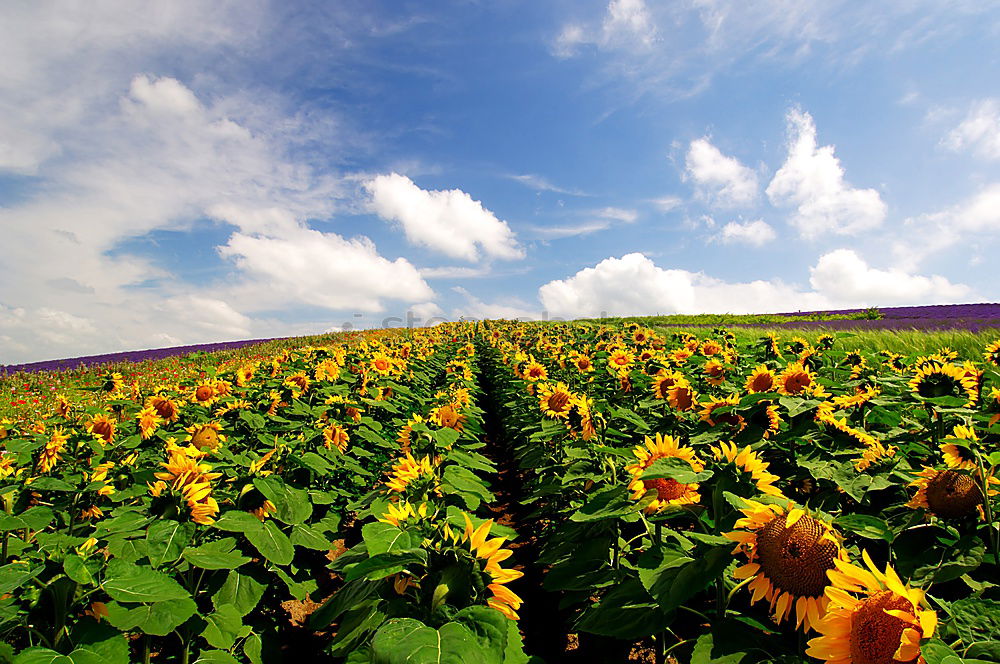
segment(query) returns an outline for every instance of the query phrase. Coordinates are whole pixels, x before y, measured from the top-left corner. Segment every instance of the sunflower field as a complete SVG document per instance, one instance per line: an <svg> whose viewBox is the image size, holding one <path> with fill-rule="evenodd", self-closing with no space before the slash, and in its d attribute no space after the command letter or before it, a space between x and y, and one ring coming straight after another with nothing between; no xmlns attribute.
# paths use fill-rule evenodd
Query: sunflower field
<svg viewBox="0 0 1000 664"><path fill-rule="evenodd" d="M80 400L60 399L50 414L0 424L0 662L77 664L282 662L298 656L321 662L493 663L626 661L713 663L950 664L1000 662L1000 479L1000 341L964 358L946 347L921 356L853 349L849 332L813 340L769 334L741 343L726 330L666 333L635 323L527 323L488 321L353 334L145 387L107 371Z"/></svg>

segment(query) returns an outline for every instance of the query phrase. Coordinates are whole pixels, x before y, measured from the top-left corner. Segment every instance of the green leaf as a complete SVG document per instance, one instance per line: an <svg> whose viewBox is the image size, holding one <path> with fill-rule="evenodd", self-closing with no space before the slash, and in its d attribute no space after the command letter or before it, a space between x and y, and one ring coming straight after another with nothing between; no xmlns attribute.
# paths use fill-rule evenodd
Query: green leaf
<svg viewBox="0 0 1000 664"><path fill-rule="evenodd" d="M378 664L497 664L501 655L482 650L476 638L465 625L449 621L437 631L412 618L391 619L377 631L372 642L372 661Z"/></svg>
<svg viewBox="0 0 1000 664"><path fill-rule="evenodd" d="M249 530L244 533L247 538L260 554L276 565L287 565L291 563L294 556L294 548L287 535L282 532L274 522L269 520L258 530Z"/></svg>
<svg viewBox="0 0 1000 664"><path fill-rule="evenodd" d="M953 625L964 643L969 644L979 641L988 641L1000 634L1000 602L994 600L974 598L966 598L953 603L950 610L953 620Z"/></svg>
<svg viewBox="0 0 1000 664"><path fill-rule="evenodd" d="M116 602L109 602L107 606L109 623L123 631L138 629L147 634L158 636L166 636L197 612L197 606L193 600L186 598L156 602L149 604L143 604L138 607L130 609Z"/></svg>
<svg viewBox="0 0 1000 664"><path fill-rule="evenodd" d="M125 533L141 535L140 531L149 523L154 519L133 511L128 511L112 518L100 521L96 526L94 536L99 537L106 534L121 533Z"/></svg>
<svg viewBox="0 0 1000 664"><path fill-rule="evenodd" d="M195 567L208 570L229 569L234 569L251 560L238 551L234 550L236 542L235 538L224 538L219 540L208 542L198 547L186 548L183 553L183 558Z"/></svg>
<svg viewBox="0 0 1000 664"><path fill-rule="evenodd" d="M14 664L74 664L72 659L57 652L46 648L38 647L29 647L18 654L14 660Z"/></svg>
<svg viewBox="0 0 1000 664"><path fill-rule="evenodd" d="M231 606L242 616L247 615L256 608L267 587L265 583L259 581L248 574L241 573L234 569L229 574L221 587L212 597L212 602L217 611L223 606Z"/></svg>
<svg viewBox="0 0 1000 664"><path fill-rule="evenodd" d="M35 490L43 490L67 492L73 492L78 491L76 487L62 480L52 477L42 477L34 480L31 484L31 488Z"/></svg>
<svg viewBox="0 0 1000 664"><path fill-rule="evenodd" d="M596 604L586 610L577 624L578 630L621 639L634 640L657 633L662 632L664 627L670 624L671 619L661 611L659 606L645 590L639 580L628 579L614 587Z"/></svg>
<svg viewBox="0 0 1000 664"><path fill-rule="evenodd" d="M0 531L5 531L25 529L34 530L41 530L48 526L54 518L54 513L49 507L43 506L34 506L17 515L0 514Z"/></svg>
<svg viewBox="0 0 1000 664"><path fill-rule="evenodd" d="M432 434L438 446L446 448L453 446L455 442L457 442L460 436L459 432L453 429L447 427L434 431Z"/></svg>
<svg viewBox="0 0 1000 664"><path fill-rule="evenodd" d="M426 564L427 558L427 551L417 548L378 554L352 566L347 572L345 581L349 582L364 577L371 579L383 578L399 571L409 564L414 563Z"/></svg>
<svg viewBox="0 0 1000 664"><path fill-rule="evenodd" d="M265 477L256 477L253 481L254 486L269 500L274 504L277 510L275 518L285 523L292 524L304 523L312 513L312 506L307 492L290 486L276 475L269 475Z"/></svg>
<svg viewBox="0 0 1000 664"><path fill-rule="evenodd" d="M679 483L690 484L704 481L712 477L714 473L708 470L700 472L693 471L689 463L683 459L672 457L662 457L657 459L643 472L641 479L645 480L660 479L673 479Z"/></svg>
<svg viewBox="0 0 1000 664"><path fill-rule="evenodd" d="M244 627L242 617L238 610L230 605L223 605L214 612L204 617L207 623L202 635L211 646L225 650L232 648Z"/></svg>
<svg viewBox="0 0 1000 664"><path fill-rule="evenodd" d="M945 664L946 660L954 657L958 662L962 662L957 653L942 641L935 638L924 643L921 647L921 653L926 661L926 664Z"/></svg>
<svg viewBox="0 0 1000 664"><path fill-rule="evenodd" d="M700 636L697 641L691 656L690 664L739 664L747 653L734 653L722 655L714 658L712 652L714 648L714 636L710 633L705 633Z"/></svg>
<svg viewBox="0 0 1000 664"><path fill-rule="evenodd" d="M0 594L6 594L21 586L42 572L44 568L43 566L33 568L26 564L22 563L11 563L0 567Z"/></svg>
<svg viewBox="0 0 1000 664"><path fill-rule="evenodd" d="M612 413L613 417L623 419L625 420L634 426L636 431L641 433L650 431L649 424L639 415L632 411L624 408L617 408Z"/></svg>
<svg viewBox="0 0 1000 664"><path fill-rule="evenodd" d="M489 502L493 500L493 495L488 489L482 479L466 468L455 465L450 465L445 468L442 478L442 488L445 492L458 494L464 501L470 510L477 510L481 502Z"/></svg>
<svg viewBox="0 0 1000 664"><path fill-rule="evenodd" d="M302 524L298 524L293 527L290 539L293 545L307 548L319 551L330 551L332 541L315 528Z"/></svg>
<svg viewBox="0 0 1000 664"><path fill-rule="evenodd" d="M262 640L259 634L251 634L243 643L242 648L244 654L252 664L263 664L262 654L263 648Z"/></svg>
<svg viewBox="0 0 1000 664"><path fill-rule="evenodd" d="M93 577L87 567L83 558L76 554L68 554L63 561L63 567L67 576L81 585L92 585L94 581Z"/></svg>
<svg viewBox="0 0 1000 664"><path fill-rule="evenodd" d="M231 654L222 650L207 650L200 653L197 659L193 661L193 664L240 664L238 660Z"/></svg>
<svg viewBox="0 0 1000 664"><path fill-rule="evenodd" d="M165 600L191 599L189 593L176 581L168 575L143 566L112 559L108 566L103 588L112 599L125 602L161 602Z"/></svg>
<svg viewBox="0 0 1000 664"><path fill-rule="evenodd" d="M730 546L714 547L701 554L695 559L689 558L669 549L651 549L640 558L640 578L645 588L657 601L664 612L674 610L712 583L715 579L726 567L732 559Z"/></svg>
<svg viewBox="0 0 1000 664"><path fill-rule="evenodd" d="M584 505L576 512L570 516L570 520L576 522L587 522L615 518L619 518L638 511L640 507L640 503L629 498L629 490L624 485L617 485L592 495Z"/></svg>
<svg viewBox="0 0 1000 664"><path fill-rule="evenodd" d="M335 470L334 466L321 456L313 452L307 452L300 455L296 454L290 455L289 459L314 472L319 477L324 477Z"/></svg>
<svg viewBox="0 0 1000 664"><path fill-rule="evenodd" d="M373 556L378 554L408 549L417 548L422 538L420 534L399 528L391 524L380 522L371 522L363 526L362 531L363 539L369 555Z"/></svg>
<svg viewBox="0 0 1000 664"><path fill-rule="evenodd" d="M190 543L195 531L195 524L189 521L181 522L166 520L159 520L150 525L147 531L147 555L154 568L176 561L184 550Z"/></svg>
<svg viewBox="0 0 1000 664"><path fill-rule="evenodd" d="M214 528L229 532L238 532L245 533L251 531L261 530L263 526L259 519L247 512L240 510L230 510L223 513L212 525Z"/></svg>
<svg viewBox="0 0 1000 664"><path fill-rule="evenodd" d="M884 520L874 516L862 514L847 514L836 518L833 523L838 526L843 530L849 531L868 539L881 539L891 543L894 538L894 534Z"/></svg>

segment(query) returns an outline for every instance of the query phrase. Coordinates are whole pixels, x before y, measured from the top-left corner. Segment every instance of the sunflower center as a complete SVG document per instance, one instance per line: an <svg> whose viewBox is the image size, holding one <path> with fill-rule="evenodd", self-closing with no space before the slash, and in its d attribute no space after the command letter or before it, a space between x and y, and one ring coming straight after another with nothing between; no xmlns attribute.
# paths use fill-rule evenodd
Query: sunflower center
<svg viewBox="0 0 1000 664"><path fill-rule="evenodd" d="M956 396L960 394L960 386L956 380L950 376L942 373L933 373L924 377L917 386L917 391L919 395L926 398L930 398L944 396Z"/></svg>
<svg viewBox="0 0 1000 664"><path fill-rule="evenodd" d="M785 382L786 390L790 393L797 394L806 388L810 384L811 380L808 374L804 372L797 372L788 377Z"/></svg>
<svg viewBox="0 0 1000 664"><path fill-rule="evenodd" d="M614 362L620 366L628 364L628 358L623 356L617 356L614 360Z"/></svg>
<svg viewBox="0 0 1000 664"><path fill-rule="evenodd" d="M761 392L770 391L773 386L773 378L770 374L765 373L755 376L751 384L752 391Z"/></svg>
<svg viewBox="0 0 1000 664"><path fill-rule="evenodd" d="M380 359L375 362L376 368L380 371L385 371L388 367L388 362L384 360Z"/></svg>
<svg viewBox="0 0 1000 664"><path fill-rule="evenodd" d="M210 427L204 427L196 432L192 438L192 444L199 449L214 449L218 446L219 438L217 431Z"/></svg>
<svg viewBox="0 0 1000 664"><path fill-rule="evenodd" d="M666 501L676 500L684 495L687 489L687 485L678 482L674 479L658 478L659 479L643 480L643 485L646 490L655 489L659 500Z"/></svg>
<svg viewBox="0 0 1000 664"><path fill-rule="evenodd" d="M886 610L901 610L912 611L912 607L907 600L889 591L881 591L871 596L856 607L851 618L850 647L852 664L897 664L893 656L900 645L902 633L908 626L903 620L886 613Z"/></svg>
<svg viewBox="0 0 1000 664"><path fill-rule="evenodd" d="M933 513L943 518L958 518L971 515L983 501L982 492L971 476L952 470L946 470L939 473L933 478L928 481L926 492L927 504Z"/></svg>
<svg viewBox="0 0 1000 664"><path fill-rule="evenodd" d="M590 367L590 360L586 358L581 358L577 360L577 365L580 370L585 370Z"/></svg>
<svg viewBox="0 0 1000 664"><path fill-rule="evenodd" d="M212 397L214 393L213 387L203 385L198 387L195 393L196 399L199 401L206 401Z"/></svg>
<svg viewBox="0 0 1000 664"><path fill-rule="evenodd" d="M542 373L542 372L541 368L535 367L534 367L529 370L529 376L534 377L540 377Z"/></svg>
<svg viewBox="0 0 1000 664"><path fill-rule="evenodd" d="M548 398L547 403L549 409L553 412L560 413L565 411L570 400L570 395L565 392L555 392Z"/></svg>
<svg viewBox="0 0 1000 664"><path fill-rule="evenodd" d="M154 402L154 408L160 417L166 419L171 419L176 413L176 407L174 403L167 399L165 399Z"/></svg>
<svg viewBox="0 0 1000 664"><path fill-rule="evenodd" d="M825 530L820 522L804 514L790 528L786 527L786 515L777 515L757 533L757 552L760 564L766 577L779 589L798 597L821 597L829 583L825 572L833 568L838 551L836 543L828 539L822 539Z"/></svg>
<svg viewBox="0 0 1000 664"><path fill-rule="evenodd" d="M682 410L686 410L692 407L693 403L693 396L691 390L685 387L679 387L673 393L673 398L676 407Z"/></svg>

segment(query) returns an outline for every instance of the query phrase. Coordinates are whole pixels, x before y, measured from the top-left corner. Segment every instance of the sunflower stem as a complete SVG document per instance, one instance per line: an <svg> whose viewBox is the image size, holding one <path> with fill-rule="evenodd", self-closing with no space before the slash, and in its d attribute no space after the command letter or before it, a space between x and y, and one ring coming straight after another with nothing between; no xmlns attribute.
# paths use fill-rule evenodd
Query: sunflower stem
<svg viewBox="0 0 1000 664"><path fill-rule="evenodd" d="M1000 568L1000 546L998 546L996 529L994 526L994 515L991 504L989 494L989 481L982 458L978 450L973 449L977 462L977 476L976 478L980 485L983 498L983 502L984 514L987 525L990 547L993 553L995 562L998 568Z"/></svg>

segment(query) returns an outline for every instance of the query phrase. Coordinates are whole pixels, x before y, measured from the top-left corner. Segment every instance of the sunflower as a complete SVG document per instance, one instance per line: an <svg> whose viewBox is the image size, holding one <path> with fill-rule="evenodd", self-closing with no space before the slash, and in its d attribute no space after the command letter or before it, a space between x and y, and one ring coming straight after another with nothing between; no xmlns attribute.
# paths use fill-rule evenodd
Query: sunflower
<svg viewBox="0 0 1000 664"><path fill-rule="evenodd" d="M634 355L626 350L620 348L611 350L608 359L608 365L611 370L620 373L625 373L628 371L635 359Z"/></svg>
<svg viewBox="0 0 1000 664"><path fill-rule="evenodd" d="M427 456L418 461L408 452L407 454L393 465L390 476L384 485L391 491L404 492L410 484L422 477L433 477L437 463Z"/></svg>
<svg viewBox="0 0 1000 664"><path fill-rule="evenodd" d="M342 454L346 452L349 440L349 435L344 427L338 424L333 424L323 429L324 446L328 449L335 446Z"/></svg>
<svg viewBox="0 0 1000 664"><path fill-rule="evenodd" d="M101 390L112 394L120 392L124 388L124 383L122 375L116 372L106 372L101 378Z"/></svg>
<svg viewBox="0 0 1000 664"><path fill-rule="evenodd" d="M175 490L182 489L190 484L199 485L208 484L222 475L222 473L212 473L210 465L198 462L199 453L196 449L173 446L168 448L168 461L160 464L165 470L161 472L154 473L154 476Z"/></svg>
<svg viewBox="0 0 1000 664"><path fill-rule="evenodd" d="M932 636L937 624L936 612L922 608L925 591L907 587L888 564L884 572L878 571L867 552L863 551L862 556L866 569L841 560L835 562L836 568L828 573L831 583L825 594L828 604L828 611L816 628L821 635L810 640L806 654L830 664L924 664L919 642Z"/></svg>
<svg viewBox="0 0 1000 664"><path fill-rule="evenodd" d="M706 381L713 386L721 385L725 381L726 375L726 368L723 363L713 359L705 363L703 370L706 376Z"/></svg>
<svg viewBox="0 0 1000 664"><path fill-rule="evenodd" d="M786 366L778 377L778 392L783 395L804 395L808 393L815 382L815 374L806 369L801 362L793 362Z"/></svg>
<svg viewBox="0 0 1000 664"><path fill-rule="evenodd" d="M720 353L724 350L722 345L716 341L709 339L702 343L699 349L701 354L706 357L710 357Z"/></svg>
<svg viewBox="0 0 1000 664"><path fill-rule="evenodd" d="M589 356L578 352L573 352L571 355L571 359L574 366L580 373L590 373L594 371L593 362Z"/></svg>
<svg viewBox="0 0 1000 664"><path fill-rule="evenodd" d="M406 500L396 504L390 503L388 506L388 511L381 516L378 521L399 527L401 523L411 518L416 519L426 518L428 511L426 502L420 504L416 509Z"/></svg>
<svg viewBox="0 0 1000 664"><path fill-rule="evenodd" d="M555 383L545 383L540 385L536 395L539 402L539 408L545 417L560 419L567 419L571 409L574 396L565 383L559 382Z"/></svg>
<svg viewBox="0 0 1000 664"><path fill-rule="evenodd" d="M745 516L735 523L737 530L723 535L739 544L733 552L741 552L748 556L748 563L736 569L733 575L738 579L753 579L748 588L752 591L751 603L767 599L776 622L782 622L794 610L797 628L807 631L816 627L826 610L828 601L824 594L828 584L827 572L834 569L835 561L848 559L838 534L826 523L789 504L786 508L775 505L766 505L746 499L747 507L741 510Z"/></svg>
<svg viewBox="0 0 1000 664"><path fill-rule="evenodd" d="M670 507L697 503L700 499L698 483L686 484L671 478L641 479L642 474L659 458L678 458L686 461L694 472L700 472L705 468L691 447L681 446L675 438L656 433L655 440L646 435L644 444L634 448L633 453L638 461L625 467L633 478L628 486L633 500L641 500L648 491L655 491L657 497L643 509L647 513L653 513Z"/></svg>
<svg viewBox="0 0 1000 664"><path fill-rule="evenodd" d="M740 400L736 394L726 398L713 398L709 401L701 404L702 408L700 412L700 420L714 427L718 424L724 424L729 426L741 432L745 428L746 423L743 417L737 413L731 412L712 416L714 411L723 407L730 407L738 405Z"/></svg>
<svg viewBox="0 0 1000 664"><path fill-rule="evenodd" d="M297 398L309 390L311 383L307 375L303 370L286 377L281 384L290 389L293 398Z"/></svg>
<svg viewBox="0 0 1000 664"><path fill-rule="evenodd" d="M459 412L455 404L448 404L434 408L429 415L429 419L435 424L440 427L453 429L457 431L462 431L467 420L467 416Z"/></svg>
<svg viewBox="0 0 1000 664"><path fill-rule="evenodd" d="M684 380L684 375L677 371L662 371L655 376L651 385L651 389L654 395L658 398L664 400L668 399L669 390L673 387L678 380Z"/></svg>
<svg viewBox="0 0 1000 664"><path fill-rule="evenodd" d="M590 441L596 434L597 420L600 419L600 414L595 414L593 409L594 403L592 399L582 395L576 395L572 401L570 415L569 419L571 427L576 428L577 420L580 431L580 434L584 441Z"/></svg>
<svg viewBox="0 0 1000 664"><path fill-rule="evenodd" d="M180 408L176 402L165 396L161 395L154 395L147 399L145 405L154 409L157 415L165 421L169 423L176 422L179 417Z"/></svg>
<svg viewBox="0 0 1000 664"><path fill-rule="evenodd" d="M55 397L57 402L55 411L58 416L68 420L72 409L72 405L64 395L59 394Z"/></svg>
<svg viewBox="0 0 1000 664"><path fill-rule="evenodd" d="M240 387L246 387L252 379L257 368L257 363L243 365L236 370L236 384Z"/></svg>
<svg viewBox="0 0 1000 664"><path fill-rule="evenodd" d="M686 379L678 379L668 391L667 401L672 407L682 411L688 411L698 407L697 394Z"/></svg>
<svg viewBox="0 0 1000 664"><path fill-rule="evenodd" d="M276 506L269 500L265 498L260 504L259 506L253 509L247 510L248 512L263 522L271 515L277 512Z"/></svg>
<svg viewBox="0 0 1000 664"><path fill-rule="evenodd" d="M65 451L65 447L69 437L61 427L57 427L51 435L40 455L38 461L38 466L39 472L46 473L50 471L61 458L61 453Z"/></svg>
<svg viewBox="0 0 1000 664"><path fill-rule="evenodd" d="M207 382L198 384L191 393L189 400L194 403L207 407L211 406L218 398L212 383Z"/></svg>
<svg viewBox="0 0 1000 664"><path fill-rule="evenodd" d="M211 452L216 450L220 445L226 441L226 436L221 434L222 428L222 424L217 422L205 422L207 423L194 424L184 429L188 434L184 439L185 442L190 442L193 447L204 452Z"/></svg>
<svg viewBox="0 0 1000 664"><path fill-rule="evenodd" d="M425 423L424 419L420 414L415 414L408 420L400 430L396 440L400 445L401 449L404 453L408 453L411 449L413 432L412 427L417 424Z"/></svg>
<svg viewBox="0 0 1000 664"><path fill-rule="evenodd" d="M501 563L513 554L512 550L501 548L507 538L499 537L488 539L490 530L493 524L492 520L484 521L478 528L474 528L468 514L463 512L466 524L463 540L468 542L471 551L477 558L485 561L484 569L492 581L487 586L493 595L487 600L487 605L513 620L519 620L517 610L522 604L521 598L507 588L505 584L522 577L524 572L500 567Z"/></svg>
<svg viewBox="0 0 1000 664"><path fill-rule="evenodd" d="M860 457L853 460L855 468L858 472L864 472L870 467L886 460L894 458L898 448L892 445L886 446L876 439L872 439L871 443L865 445Z"/></svg>
<svg viewBox="0 0 1000 664"><path fill-rule="evenodd" d="M977 465L977 461L974 453L969 447L952 443L946 443L939 446L947 466L952 469L973 470ZM953 438L969 441L974 444L978 441L978 437L973 428L960 425L956 425L953 430Z"/></svg>
<svg viewBox="0 0 1000 664"><path fill-rule="evenodd" d="M547 379L547 371L545 367L532 359L526 366L522 375L523 379L530 381L535 381Z"/></svg>
<svg viewBox="0 0 1000 664"><path fill-rule="evenodd" d="M928 364L917 370L908 385L917 396L924 398L931 398L945 396L963 397L967 399L965 406L971 406L977 398L977 384L975 379L967 374L962 368L951 364L933 364Z"/></svg>
<svg viewBox="0 0 1000 664"><path fill-rule="evenodd" d="M757 366L746 380L745 387L748 393L755 393L770 392L775 389L777 378L773 371L765 365L763 364Z"/></svg>
<svg viewBox="0 0 1000 664"><path fill-rule="evenodd" d="M857 388L854 395L844 395L832 398L832 402L833 406L838 409L844 409L862 406L874 398L878 397L881 391L878 387L869 387L865 389Z"/></svg>
<svg viewBox="0 0 1000 664"><path fill-rule="evenodd" d="M684 348L671 350L667 355L668 360L674 365L677 366L685 364L687 361L693 354L691 350Z"/></svg>
<svg viewBox="0 0 1000 664"><path fill-rule="evenodd" d="M995 366L1000 367L1000 339L986 346L983 356L988 362Z"/></svg>
<svg viewBox="0 0 1000 664"><path fill-rule="evenodd" d="M92 434L105 445L113 441L116 431L116 423L111 417L105 414L97 414L92 417L86 428L88 432Z"/></svg>
<svg viewBox="0 0 1000 664"><path fill-rule="evenodd" d="M0 450L0 479L5 479L13 475L16 477L22 473L23 469L17 468L14 455Z"/></svg>
<svg viewBox="0 0 1000 664"><path fill-rule="evenodd" d="M374 354L370 362L370 367L376 372L383 376L389 376L393 370L393 361L384 353L379 352Z"/></svg>
<svg viewBox="0 0 1000 664"><path fill-rule="evenodd" d="M884 359L883 365L895 372L899 373L904 371L906 367L903 361L903 356L899 354L889 351L883 351L880 353Z"/></svg>
<svg viewBox="0 0 1000 664"><path fill-rule="evenodd" d="M151 437L163 420L157 413L154 407L147 407L140 410L137 415L137 419L142 440L146 440Z"/></svg>
<svg viewBox="0 0 1000 664"><path fill-rule="evenodd" d="M944 519L969 517L978 512L982 519L984 498L981 488L973 476L962 471L953 469L941 470L925 466L916 479L909 485L919 489L912 499L906 503L906 507L926 509L936 516ZM989 484L1000 484L998 479L991 476L987 479ZM989 491L990 496L998 494L992 487Z"/></svg>
<svg viewBox="0 0 1000 664"><path fill-rule="evenodd" d="M749 445L740 450L735 443L727 443L723 442L710 448L713 457L716 462L726 462L734 464L738 469L749 474L757 489L762 493L780 498L784 497L780 489L772 485L780 477L767 471L769 464L763 461L757 453L753 451Z"/></svg>

